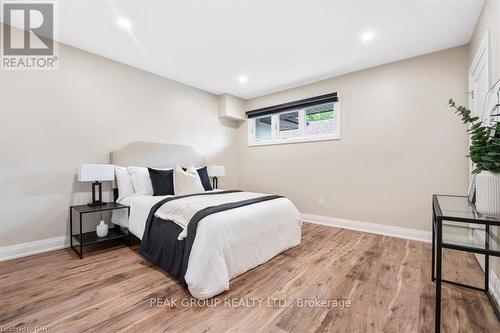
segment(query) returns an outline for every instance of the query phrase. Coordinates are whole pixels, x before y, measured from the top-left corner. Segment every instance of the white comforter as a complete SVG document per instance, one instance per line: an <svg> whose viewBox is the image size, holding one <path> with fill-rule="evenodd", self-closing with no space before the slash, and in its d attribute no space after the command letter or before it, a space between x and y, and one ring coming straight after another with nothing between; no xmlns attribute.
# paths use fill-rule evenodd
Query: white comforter
<svg viewBox="0 0 500 333"><path fill-rule="evenodd" d="M165 203L156 212L154 215L164 220L168 220L172 221L181 227L184 230L178 235L178 240L184 239L187 235L187 227L193 216L199 211L208 207L222 205L228 203L236 202L265 196L265 194L249 192L234 192L218 195L208 195L187 197Z"/></svg>
<svg viewBox="0 0 500 333"><path fill-rule="evenodd" d="M269 260L278 254L299 244L301 239L301 222L299 212L291 201L285 198L278 198L209 215L201 221L198 226L195 240L190 254L188 267L185 278L190 294L199 299L205 299L221 293L229 288L229 280ZM165 197L137 196L131 198L131 209L129 221L129 230L141 240L144 232L146 219L152 206ZM194 209L186 208L186 202L181 199L170 202L179 202L180 206L184 206L184 212L192 212L201 206L205 206L195 199L192 203ZM263 194L247 194L246 200L249 196L260 196Z"/></svg>

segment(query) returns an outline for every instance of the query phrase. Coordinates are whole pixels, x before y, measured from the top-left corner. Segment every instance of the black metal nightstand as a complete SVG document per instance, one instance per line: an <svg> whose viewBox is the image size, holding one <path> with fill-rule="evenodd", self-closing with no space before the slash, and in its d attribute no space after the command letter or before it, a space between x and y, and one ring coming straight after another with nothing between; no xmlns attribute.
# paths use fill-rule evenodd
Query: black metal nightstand
<svg viewBox="0 0 500 333"><path fill-rule="evenodd" d="M82 205L70 206L70 246L79 256L81 260L83 256L83 247L109 241L123 239L127 240L128 247L131 245L131 236L129 230L123 230L118 225L113 228L109 228L107 236L103 237L98 237L96 231L82 233L82 216L85 214L101 212L122 209L127 209L129 215L130 213L130 207L128 206L113 202L110 202L99 206L94 206ZM73 235L73 211L79 213L79 233ZM77 246L74 246L75 242Z"/></svg>

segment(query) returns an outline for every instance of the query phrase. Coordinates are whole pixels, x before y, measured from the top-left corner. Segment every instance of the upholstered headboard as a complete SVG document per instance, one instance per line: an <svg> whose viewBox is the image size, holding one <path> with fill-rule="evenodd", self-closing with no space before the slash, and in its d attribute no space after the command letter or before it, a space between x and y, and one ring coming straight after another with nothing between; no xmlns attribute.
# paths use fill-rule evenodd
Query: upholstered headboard
<svg viewBox="0 0 500 333"><path fill-rule="evenodd" d="M132 142L118 150L111 152L110 157L111 164L124 167L133 166L159 168L173 168L177 164L181 166L205 166L205 161L204 157L200 155L192 148L188 146L172 144L145 142ZM113 182L112 187L114 190L114 197L116 201L118 195L115 182Z"/></svg>
<svg viewBox="0 0 500 333"><path fill-rule="evenodd" d="M203 156L199 155L194 149L188 146L172 144L145 142L132 142L120 149L112 152L110 159L112 164L125 167L130 166L161 168L173 168L177 164L184 166L194 165L195 166L203 166L205 163Z"/></svg>

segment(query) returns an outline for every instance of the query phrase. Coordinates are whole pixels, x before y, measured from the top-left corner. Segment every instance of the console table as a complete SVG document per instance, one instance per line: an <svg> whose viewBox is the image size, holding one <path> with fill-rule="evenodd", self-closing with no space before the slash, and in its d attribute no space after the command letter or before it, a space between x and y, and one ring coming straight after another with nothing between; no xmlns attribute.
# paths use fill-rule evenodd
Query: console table
<svg viewBox="0 0 500 333"><path fill-rule="evenodd" d="M432 202L433 209L432 220L432 281L436 282L435 309L435 333L440 332L441 324L441 283L448 283L486 293L489 300L500 321L500 314L499 307L489 290L489 273L490 269L489 260L490 256L500 257L500 230L491 230L500 226L500 218L487 217L477 212L475 205L471 204L466 196L438 195L433 195ZM485 272L484 287L477 287L442 279L442 248L445 248L485 255ZM479 240L473 237L475 231L480 235Z"/></svg>

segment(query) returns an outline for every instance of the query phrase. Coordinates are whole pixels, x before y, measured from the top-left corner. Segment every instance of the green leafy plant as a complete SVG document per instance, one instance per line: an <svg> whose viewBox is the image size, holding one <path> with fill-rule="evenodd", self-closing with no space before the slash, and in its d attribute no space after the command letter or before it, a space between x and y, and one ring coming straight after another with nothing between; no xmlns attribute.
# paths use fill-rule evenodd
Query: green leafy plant
<svg viewBox="0 0 500 333"><path fill-rule="evenodd" d="M467 157L470 157L475 167L472 173L477 174L483 171L488 171L494 173L500 173L500 121L493 122L493 126L486 126L480 121L479 117L472 117L469 109L463 106L457 106L454 100L450 99L448 103L450 107L455 109L455 113L459 114L463 123L471 126L467 131L471 137L471 141Z"/></svg>
<svg viewBox="0 0 500 333"><path fill-rule="evenodd" d="M306 121L317 121L333 119L334 117L334 111L327 111L325 112L316 113L314 114L306 115Z"/></svg>

